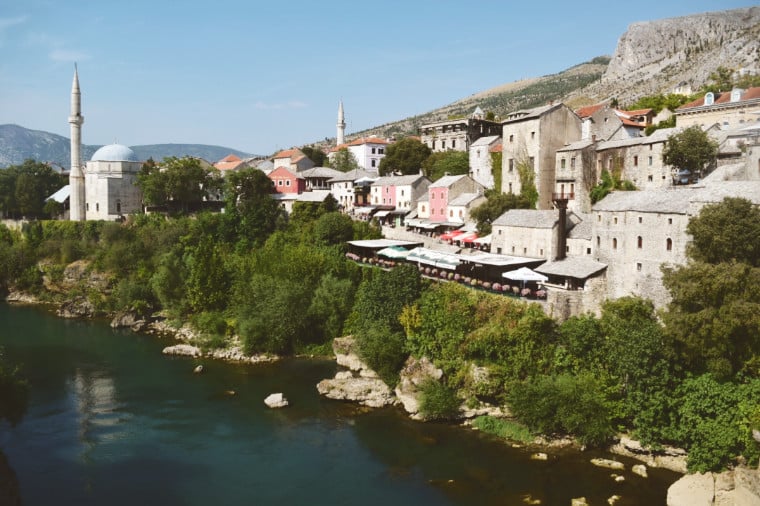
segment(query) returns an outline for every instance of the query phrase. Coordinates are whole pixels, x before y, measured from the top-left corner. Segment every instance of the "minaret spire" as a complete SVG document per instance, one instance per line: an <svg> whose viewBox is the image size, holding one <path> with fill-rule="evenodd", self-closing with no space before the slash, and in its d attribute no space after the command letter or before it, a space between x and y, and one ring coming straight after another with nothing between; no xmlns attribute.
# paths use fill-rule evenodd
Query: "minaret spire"
<svg viewBox="0 0 760 506"><path fill-rule="evenodd" d="M345 129L346 125L345 121L343 103L340 99L338 112L337 131L336 145L339 146L345 143Z"/></svg>
<svg viewBox="0 0 760 506"><path fill-rule="evenodd" d="M85 191L84 174L82 169L81 154L81 126L84 122L84 118L81 113L81 93L79 83L78 70L75 62L74 69L74 74L71 92L71 103L70 115L68 121L70 125L71 158L69 182L70 186L70 220L75 221L81 221L85 220Z"/></svg>

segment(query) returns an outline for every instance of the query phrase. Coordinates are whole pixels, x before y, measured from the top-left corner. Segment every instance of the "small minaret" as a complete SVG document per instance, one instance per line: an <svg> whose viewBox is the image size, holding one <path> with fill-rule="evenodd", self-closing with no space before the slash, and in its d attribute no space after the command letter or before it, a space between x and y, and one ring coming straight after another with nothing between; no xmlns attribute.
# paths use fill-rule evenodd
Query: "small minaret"
<svg viewBox="0 0 760 506"><path fill-rule="evenodd" d="M84 118L81 114L81 94L79 84L77 67L75 63L75 70L73 80L71 95L71 106L69 119L68 121L70 125L71 158L69 182L70 186L70 221L81 221L85 220L85 188L84 175L81 164L81 126L84 122Z"/></svg>
<svg viewBox="0 0 760 506"><path fill-rule="evenodd" d="M338 115L337 128L337 134L336 145L339 146L345 143L345 129L346 125L344 116L344 112L342 100L339 103Z"/></svg>

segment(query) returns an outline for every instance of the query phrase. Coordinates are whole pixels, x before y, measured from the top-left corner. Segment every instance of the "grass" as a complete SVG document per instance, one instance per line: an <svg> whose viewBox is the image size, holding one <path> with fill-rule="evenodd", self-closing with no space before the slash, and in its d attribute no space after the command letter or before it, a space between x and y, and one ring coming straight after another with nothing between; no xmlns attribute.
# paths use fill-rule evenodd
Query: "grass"
<svg viewBox="0 0 760 506"><path fill-rule="evenodd" d="M516 422L510 420L488 416L480 416L473 421L472 425L479 430L487 433L492 434L504 439L521 443L530 443L534 440L534 436L528 428Z"/></svg>

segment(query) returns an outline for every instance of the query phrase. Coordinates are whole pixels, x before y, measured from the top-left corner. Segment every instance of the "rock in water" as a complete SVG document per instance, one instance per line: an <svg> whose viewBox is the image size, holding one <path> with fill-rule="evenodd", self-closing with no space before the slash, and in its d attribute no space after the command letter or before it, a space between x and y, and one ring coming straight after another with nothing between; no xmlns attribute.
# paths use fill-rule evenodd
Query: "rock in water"
<svg viewBox="0 0 760 506"><path fill-rule="evenodd" d="M284 397L282 393L272 393L263 401L268 407L273 408L280 408L288 406L289 402Z"/></svg>
<svg viewBox="0 0 760 506"><path fill-rule="evenodd" d="M193 371L195 374L199 374L203 372L203 365L199 365L195 367Z"/></svg>
<svg viewBox="0 0 760 506"><path fill-rule="evenodd" d="M639 464L641 465L633 465L631 470L633 473L638 475L644 478L648 478L647 468L645 465Z"/></svg>
<svg viewBox="0 0 760 506"><path fill-rule="evenodd" d="M591 459L591 463L596 466L601 467L618 470L623 470L625 467L623 463L609 459L595 458L596 459Z"/></svg>

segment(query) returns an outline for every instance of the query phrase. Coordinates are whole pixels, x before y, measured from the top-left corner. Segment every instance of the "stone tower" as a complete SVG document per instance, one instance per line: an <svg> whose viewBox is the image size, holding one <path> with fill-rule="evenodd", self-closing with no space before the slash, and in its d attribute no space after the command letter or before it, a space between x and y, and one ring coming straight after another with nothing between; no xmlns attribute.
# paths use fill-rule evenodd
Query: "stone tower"
<svg viewBox="0 0 760 506"><path fill-rule="evenodd" d="M338 115L337 128L337 134L336 145L339 146L345 143L345 129L346 125L344 116L344 112L342 100L339 103Z"/></svg>
<svg viewBox="0 0 760 506"><path fill-rule="evenodd" d="M73 80L71 95L71 106L69 119L68 121L70 125L71 158L69 182L70 188L70 220L75 221L81 221L85 220L85 182L81 159L81 126L84 122L84 118L81 114L81 94L79 84L77 68L75 64L75 70Z"/></svg>

